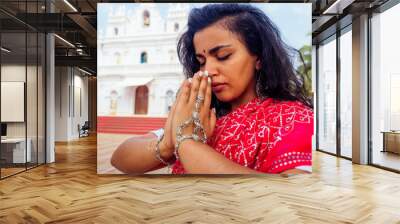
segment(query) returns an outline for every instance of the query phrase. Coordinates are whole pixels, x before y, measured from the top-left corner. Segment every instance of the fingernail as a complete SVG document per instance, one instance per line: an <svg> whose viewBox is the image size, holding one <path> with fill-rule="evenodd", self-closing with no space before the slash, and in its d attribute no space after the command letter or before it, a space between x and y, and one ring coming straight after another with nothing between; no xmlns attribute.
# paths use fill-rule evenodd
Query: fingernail
<svg viewBox="0 0 400 224"><path fill-rule="evenodd" d="M199 77L202 77L203 76L203 72L201 70L199 73Z"/></svg>
<svg viewBox="0 0 400 224"><path fill-rule="evenodd" d="M216 113L216 109L214 108L212 108L213 113Z"/></svg>
<svg viewBox="0 0 400 224"><path fill-rule="evenodd" d="M192 83L192 78L190 78L188 79L189 83Z"/></svg>
<svg viewBox="0 0 400 224"><path fill-rule="evenodd" d="M204 72L205 76L209 77L207 76L209 76L208 71L206 71Z"/></svg>
<svg viewBox="0 0 400 224"><path fill-rule="evenodd" d="M210 77L208 77L208 83L212 83L210 82L212 81Z"/></svg>

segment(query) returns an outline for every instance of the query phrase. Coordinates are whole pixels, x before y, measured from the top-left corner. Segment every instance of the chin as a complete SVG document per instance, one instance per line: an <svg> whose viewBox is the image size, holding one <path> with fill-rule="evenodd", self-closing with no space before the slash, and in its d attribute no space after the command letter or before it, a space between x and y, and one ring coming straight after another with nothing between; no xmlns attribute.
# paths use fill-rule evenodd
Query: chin
<svg viewBox="0 0 400 224"><path fill-rule="evenodd" d="M216 94L214 93L216 97L219 101L227 103L232 101L234 99L231 95L221 92Z"/></svg>

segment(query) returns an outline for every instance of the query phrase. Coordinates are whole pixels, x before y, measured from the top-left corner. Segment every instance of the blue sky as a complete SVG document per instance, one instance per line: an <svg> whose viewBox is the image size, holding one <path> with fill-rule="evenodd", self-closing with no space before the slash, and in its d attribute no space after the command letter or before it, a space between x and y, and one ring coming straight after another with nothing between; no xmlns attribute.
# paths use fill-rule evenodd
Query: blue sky
<svg viewBox="0 0 400 224"><path fill-rule="evenodd" d="M311 21L311 3L250 3L253 5L263 10L278 27L285 42L298 49L305 45L311 45L311 28L312 30ZM126 10L130 11L140 4L146 4L144 3L103 3L98 5L98 30L105 30L106 28L108 13L112 10L121 5L125 5ZM166 17L167 12L169 5L168 3L158 3L156 4L160 11L161 17ZM190 8L200 7L207 3L198 3L194 4L190 3Z"/></svg>

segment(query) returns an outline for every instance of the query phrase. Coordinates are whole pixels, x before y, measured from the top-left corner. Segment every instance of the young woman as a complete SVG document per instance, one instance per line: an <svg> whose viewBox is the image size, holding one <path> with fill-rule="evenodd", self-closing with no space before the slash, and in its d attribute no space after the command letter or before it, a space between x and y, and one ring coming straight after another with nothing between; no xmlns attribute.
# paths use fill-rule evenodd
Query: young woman
<svg viewBox="0 0 400 224"><path fill-rule="evenodd" d="M311 146L313 130L313 113L310 101L304 93L302 78L296 72L291 61L290 48L284 44L276 27L262 11L247 4L211 4L199 9L193 9L189 16L187 31L182 35L178 43L178 55L188 79L182 83L175 102L170 112L163 130L127 140L114 152L112 159L113 166L126 173L142 173L163 167L167 164L172 164L172 173L177 174L193 173L208 174L278 173L299 173L311 171Z"/></svg>

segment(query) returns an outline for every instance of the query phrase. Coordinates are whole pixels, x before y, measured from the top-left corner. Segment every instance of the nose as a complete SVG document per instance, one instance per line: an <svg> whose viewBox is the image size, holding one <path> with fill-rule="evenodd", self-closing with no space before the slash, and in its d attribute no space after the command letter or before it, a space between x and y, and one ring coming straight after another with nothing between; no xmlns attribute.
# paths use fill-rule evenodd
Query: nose
<svg viewBox="0 0 400 224"><path fill-rule="evenodd" d="M213 78L214 77L218 74L217 70L216 65L211 62L206 62L206 63L203 68L203 73L204 71L208 71L208 73L209 77Z"/></svg>

